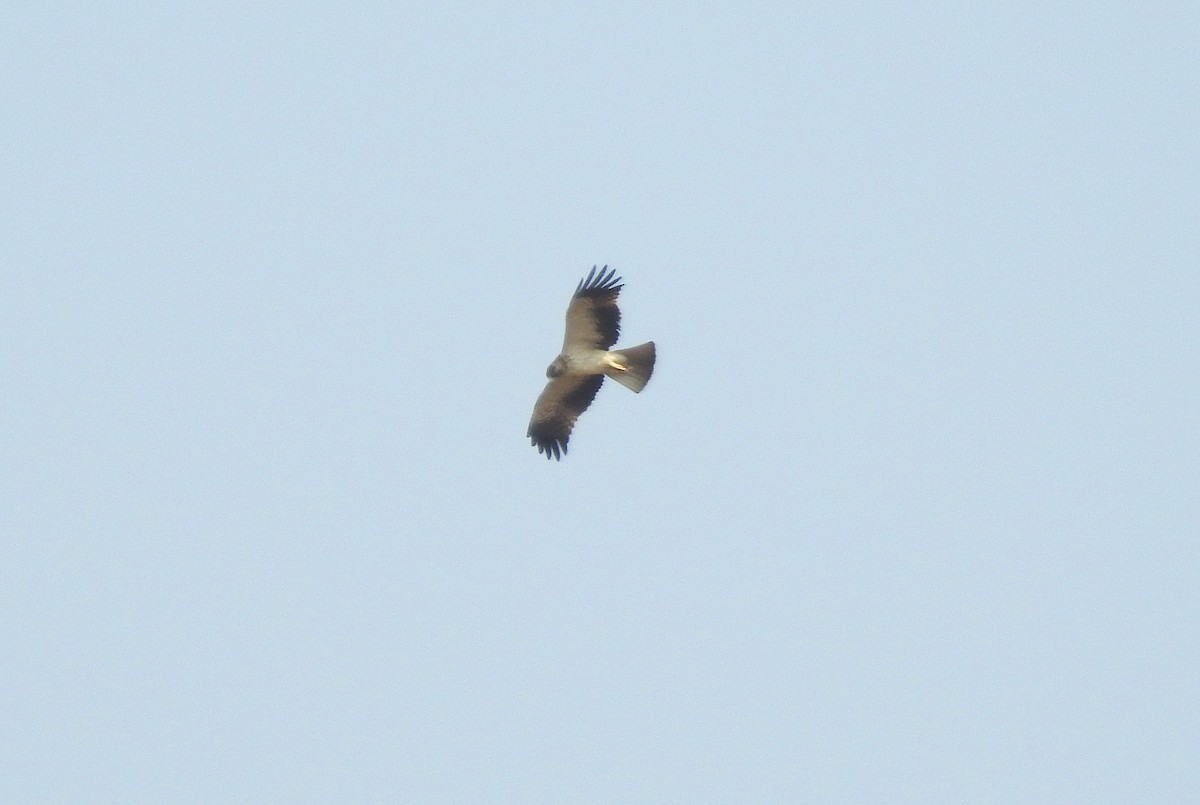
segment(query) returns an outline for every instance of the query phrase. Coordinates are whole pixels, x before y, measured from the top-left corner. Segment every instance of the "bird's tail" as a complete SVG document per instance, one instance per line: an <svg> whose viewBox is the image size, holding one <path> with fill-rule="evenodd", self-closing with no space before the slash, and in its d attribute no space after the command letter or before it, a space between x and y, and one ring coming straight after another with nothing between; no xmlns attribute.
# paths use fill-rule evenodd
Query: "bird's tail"
<svg viewBox="0 0 1200 805"><path fill-rule="evenodd" d="M635 392L639 392L644 388L651 376L654 367L656 356L656 350L654 342L648 342L641 345L617 351L611 353L619 362L625 366L626 370L610 369L604 374Z"/></svg>

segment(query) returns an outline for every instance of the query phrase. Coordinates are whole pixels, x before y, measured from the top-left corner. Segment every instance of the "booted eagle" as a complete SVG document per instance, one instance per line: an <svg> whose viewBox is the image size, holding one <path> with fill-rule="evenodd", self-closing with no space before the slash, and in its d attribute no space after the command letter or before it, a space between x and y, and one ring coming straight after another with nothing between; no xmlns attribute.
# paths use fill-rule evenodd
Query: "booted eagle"
<svg viewBox="0 0 1200 805"><path fill-rule="evenodd" d="M617 303L621 280L607 265L598 272L595 266L576 288L566 312L566 330L562 351L548 367L546 374L550 380L536 402L527 434L539 452L558 460L566 453L569 436L576 420L592 402L606 375L635 392L641 392L651 376L656 356L655 344L651 342L620 350L610 351L620 334L620 313Z"/></svg>

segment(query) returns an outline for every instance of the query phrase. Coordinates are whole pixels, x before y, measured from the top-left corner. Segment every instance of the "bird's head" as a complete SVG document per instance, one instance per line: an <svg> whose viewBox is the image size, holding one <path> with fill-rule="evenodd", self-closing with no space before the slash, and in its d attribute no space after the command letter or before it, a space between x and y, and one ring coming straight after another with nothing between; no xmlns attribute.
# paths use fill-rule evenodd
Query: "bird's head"
<svg viewBox="0 0 1200 805"><path fill-rule="evenodd" d="M558 356L548 367L546 371L546 376L551 379L556 378L565 373L566 369L565 362L562 356Z"/></svg>

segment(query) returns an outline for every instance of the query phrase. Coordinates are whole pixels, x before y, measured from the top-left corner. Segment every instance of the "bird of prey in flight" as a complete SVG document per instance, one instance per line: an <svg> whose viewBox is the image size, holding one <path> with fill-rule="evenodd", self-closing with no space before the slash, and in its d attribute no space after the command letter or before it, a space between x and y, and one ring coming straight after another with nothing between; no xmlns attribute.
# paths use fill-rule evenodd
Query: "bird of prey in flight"
<svg viewBox="0 0 1200 805"><path fill-rule="evenodd" d="M617 303L622 281L607 265L598 272L595 266L577 286L567 309L565 335L562 351L545 371L549 381L536 402L527 434L539 452L558 460L566 453L568 440L575 422L592 402L606 375L637 393L643 389L651 376L656 356L655 344L651 342L610 352L620 333L620 313Z"/></svg>

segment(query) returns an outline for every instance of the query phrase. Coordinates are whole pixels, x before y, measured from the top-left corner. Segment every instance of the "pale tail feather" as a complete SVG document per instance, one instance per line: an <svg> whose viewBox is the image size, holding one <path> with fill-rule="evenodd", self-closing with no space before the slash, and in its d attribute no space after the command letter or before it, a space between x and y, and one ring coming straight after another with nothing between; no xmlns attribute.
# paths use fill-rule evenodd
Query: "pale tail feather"
<svg viewBox="0 0 1200 805"><path fill-rule="evenodd" d="M644 388L651 376L654 367L656 356L655 342L648 342L641 345L612 352L627 368L626 372L610 368L605 374L609 377L635 392L639 392Z"/></svg>

